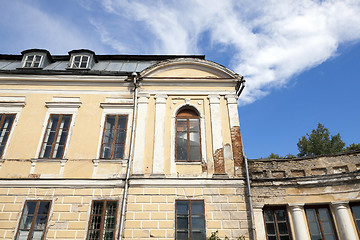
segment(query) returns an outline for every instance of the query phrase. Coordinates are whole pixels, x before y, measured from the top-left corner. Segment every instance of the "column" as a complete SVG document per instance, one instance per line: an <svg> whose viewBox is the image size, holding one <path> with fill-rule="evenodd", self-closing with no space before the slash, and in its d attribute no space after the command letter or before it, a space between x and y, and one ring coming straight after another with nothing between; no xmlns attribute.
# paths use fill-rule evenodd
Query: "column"
<svg viewBox="0 0 360 240"><path fill-rule="evenodd" d="M164 130L165 123L165 119L166 103L167 95L163 94L159 94L155 95L156 102L155 111L155 120L154 145L153 166L153 170L152 174L164 174L164 138L165 128Z"/></svg>
<svg viewBox="0 0 360 240"><path fill-rule="evenodd" d="M231 135L232 146L235 171L239 170L242 165L243 161L243 148L240 130L240 126L238 112L237 103L237 96L232 94L233 95L226 95L228 110L230 127Z"/></svg>
<svg viewBox="0 0 360 240"><path fill-rule="evenodd" d="M303 209L304 204L289 204L289 208L293 223L295 236L295 240L309 240L308 232L306 227L306 223L304 217L302 209Z"/></svg>
<svg viewBox="0 0 360 240"><path fill-rule="evenodd" d="M215 174L224 174L225 172L225 167L223 151L223 144L221 123L220 106L220 100L219 102L220 96L218 95L209 95L208 98L210 102L210 106L212 133L212 140L214 159L214 166Z"/></svg>
<svg viewBox="0 0 360 240"><path fill-rule="evenodd" d="M136 124L135 140L134 147L133 171L133 174L143 174L144 160L145 142L146 126L146 122L148 103L149 94L139 94L138 104L138 108Z"/></svg>
<svg viewBox="0 0 360 240"><path fill-rule="evenodd" d="M259 240L266 240L265 223L264 225L263 210L262 212L263 205L259 206L254 205L253 212L254 210L254 215L256 234L256 239Z"/></svg>
<svg viewBox="0 0 360 240"><path fill-rule="evenodd" d="M356 234L353 227L351 216L350 216L348 208L347 209L348 202L331 202L332 206L334 210L336 221L341 239L344 240L355 240L357 239Z"/></svg>

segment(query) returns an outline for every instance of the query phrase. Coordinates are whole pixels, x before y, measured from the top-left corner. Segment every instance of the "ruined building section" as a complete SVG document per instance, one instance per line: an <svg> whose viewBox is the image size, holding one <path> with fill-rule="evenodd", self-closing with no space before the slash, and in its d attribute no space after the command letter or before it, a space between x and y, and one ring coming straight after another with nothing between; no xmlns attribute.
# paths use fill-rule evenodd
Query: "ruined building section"
<svg viewBox="0 0 360 240"><path fill-rule="evenodd" d="M272 213L283 213L282 221L287 223L288 235L284 234L284 229L282 233L284 238L288 236L296 240L309 240L315 238L324 239L323 235L333 239L359 239L360 189L360 151L355 152L341 153L335 155L304 158L286 159L267 159L249 160L255 219L257 240L265 240L269 236L278 234L280 225L273 225L270 220ZM313 218L315 212L319 217Z"/></svg>

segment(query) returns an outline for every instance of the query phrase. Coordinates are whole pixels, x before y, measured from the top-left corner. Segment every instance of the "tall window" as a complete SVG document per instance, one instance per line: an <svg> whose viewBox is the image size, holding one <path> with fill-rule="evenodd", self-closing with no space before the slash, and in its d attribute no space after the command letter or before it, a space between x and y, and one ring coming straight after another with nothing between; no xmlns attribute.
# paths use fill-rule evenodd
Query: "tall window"
<svg viewBox="0 0 360 240"><path fill-rule="evenodd" d="M18 231L16 236L16 240L27 240L34 239L39 240L46 239L44 235L46 227L48 220L49 211L51 203L50 201L26 201L20 222Z"/></svg>
<svg viewBox="0 0 360 240"><path fill-rule="evenodd" d="M0 134L0 157L2 156L6 143L8 139L9 134L15 118L15 114L0 114L0 127L1 125Z"/></svg>
<svg viewBox="0 0 360 240"><path fill-rule="evenodd" d="M42 56L38 55L29 55L28 57L27 55L24 63L24 67L27 68L37 68L39 67L41 62Z"/></svg>
<svg viewBox="0 0 360 240"><path fill-rule="evenodd" d="M196 240L205 240L205 227L204 204L204 200L176 200L176 240L189 240L187 239Z"/></svg>
<svg viewBox="0 0 360 240"><path fill-rule="evenodd" d="M72 61L71 68L88 68L89 58L90 60L89 56L83 55L76 55L78 56L74 56Z"/></svg>
<svg viewBox="0 0 360 240"><path fill-rule="evenodd" d="M63 158L63 156L67 139L72 115L55 114L51 114L49 119L44 138L40 154L40 158Z"/></svg>
<svg viewBox="0 0 360 240"><path fill-rule="evenodd" d="M355 221L357 227L357 231L359 235L360 238L360 202L356 202L358 203L351 203L350 205L353 217Z"/></svg>
<svg viewBox="0 0 360 240"><path fill-rule="evenodd" d="M306 215L310 231L311 239L314 240L334 240L338 239L334 229L334 223L330 212L328 207L326 206L315 206L311 207L306 207L305 210Z"/></svg>
<svg viewBox="0 0 360 240"><path fill-rule="evenodd" d="M184 109L177 114L176 121L176 161L201 161L201 155L200 132L200 118L194 110L190 109Z"/></svg>
<svg viewBox="0 0 360 240"><path fill-rule="evenodd" d="M263 210L265 224L266 228L266 232L267 240L289 240L291 239L291 235L289 229L288 219L286 209L283 207L268 207Z"/></svg>
<svg viewBox="0 0 360 240"><path fill-rule="evenodd" d="M101 148L101 153L100 158L109 159L119 159L123 158L126 137L127 115L106 115L106 121L103 136Z"/></svg>
<svg viewBox="0 0 360 240"><path fill-rule="evenodd" d="M93 201L92 206L89 224L88 230L88 234L87 239L90 240L108 240L115 239L116 214L117 212L117 201L103 200L101 201Z"/></svg>

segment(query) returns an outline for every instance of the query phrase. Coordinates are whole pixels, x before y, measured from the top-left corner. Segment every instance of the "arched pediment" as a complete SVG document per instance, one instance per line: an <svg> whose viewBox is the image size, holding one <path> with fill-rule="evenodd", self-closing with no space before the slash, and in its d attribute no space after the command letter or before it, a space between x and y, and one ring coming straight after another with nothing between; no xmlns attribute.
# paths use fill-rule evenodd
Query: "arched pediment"
<svg viewBox="0 0 360 240"><path fill-rule="evenodd" d="M160 62L145 69L140 73L140 77L147 78L147 77L152 78L239 78L238 74L223 66L214 62L206 60L194 58L179 58L177 59L168 60Z"/></svg>

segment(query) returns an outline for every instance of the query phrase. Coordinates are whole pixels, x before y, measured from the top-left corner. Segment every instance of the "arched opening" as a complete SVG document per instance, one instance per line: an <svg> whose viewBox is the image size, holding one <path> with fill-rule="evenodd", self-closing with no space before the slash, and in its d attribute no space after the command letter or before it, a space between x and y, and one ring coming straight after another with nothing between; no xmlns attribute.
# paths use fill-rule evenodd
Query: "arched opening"
<svg viewBox="0 0 360 240"><path fill-rule="evenodd" d="M189 107L181 109L177 114L176 119L176 146L175 157L176 161L183 162L194 162L201 161L201 148L200 121L200 117L196 110Z"/></svg>

